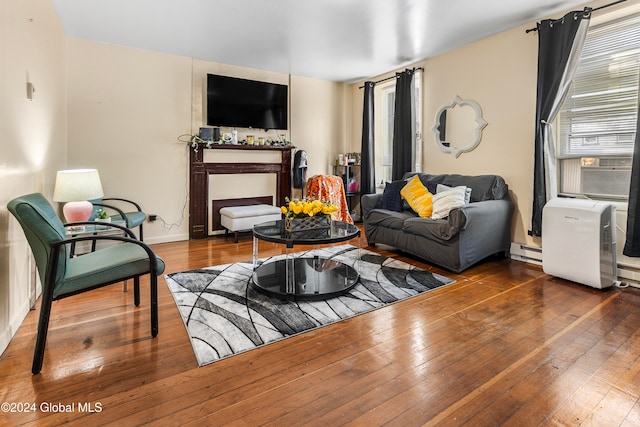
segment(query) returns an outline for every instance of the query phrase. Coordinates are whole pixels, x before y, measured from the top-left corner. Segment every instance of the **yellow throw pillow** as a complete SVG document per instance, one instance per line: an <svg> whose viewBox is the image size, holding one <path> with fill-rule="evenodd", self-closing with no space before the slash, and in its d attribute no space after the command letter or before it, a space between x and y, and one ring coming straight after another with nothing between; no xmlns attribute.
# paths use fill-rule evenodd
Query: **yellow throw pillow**
<svg viewBox="0 0 640 427"><path fill-rule="evenodd" d="M432 204L432 195L422 183L416 174L401 190L401 196L407 201L410 206L420 217L427 218L431 216L433 207Z"/></svg>

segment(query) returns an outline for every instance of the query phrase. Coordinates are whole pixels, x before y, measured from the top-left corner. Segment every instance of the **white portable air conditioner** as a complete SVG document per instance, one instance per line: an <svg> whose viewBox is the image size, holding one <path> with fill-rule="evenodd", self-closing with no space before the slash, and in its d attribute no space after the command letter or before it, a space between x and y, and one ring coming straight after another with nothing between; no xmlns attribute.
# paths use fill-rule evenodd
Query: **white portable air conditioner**
<svg viewBox="0 0 640 427"><path fill-rule="evenodd" d="M615 206L607 202L579 199L556 198L549 201L543 208L542 229L542 255L544 273L600 289L612 286L617 279L615 230L616 232L615 213Z"/></svg>

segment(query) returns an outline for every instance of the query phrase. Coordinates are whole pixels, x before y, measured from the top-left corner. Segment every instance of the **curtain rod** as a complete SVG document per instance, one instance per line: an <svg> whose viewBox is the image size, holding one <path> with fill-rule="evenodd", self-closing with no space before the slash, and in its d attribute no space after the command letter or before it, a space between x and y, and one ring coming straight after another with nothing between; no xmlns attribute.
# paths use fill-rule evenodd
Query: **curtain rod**
<svg viewBox="0 0 640 427"><path fill-rule="evenodd" d="M396 76L392 76L385 78L374 82L373 81L374 85L380 83L391 80L396 78ZM419 68L414 68L414 71L424 71L424 68L422 67L417 67ZM360 86L359 89L361 89L365 87L366 86Z"/></svg>
<svg viewBox="0 0 640 427"><path fill-rule="evenodd" d="M616 1L593 9L587 8L585 8L585 11L588 10L591 12L594 12L603 9L607 8L626 1L627 0L618 0ZM526 29L526 33L533 32L538 30L537 27ZM562 20L562 18L555 20L553 20L553 22L557 22Z"/></svg>

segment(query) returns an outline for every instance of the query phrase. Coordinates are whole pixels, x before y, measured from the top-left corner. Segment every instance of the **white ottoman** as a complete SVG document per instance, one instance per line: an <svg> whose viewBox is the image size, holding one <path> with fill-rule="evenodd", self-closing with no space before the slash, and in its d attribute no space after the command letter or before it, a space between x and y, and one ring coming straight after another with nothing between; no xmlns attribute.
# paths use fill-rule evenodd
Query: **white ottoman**
<svg viewBox="0 0 640 427"><path fill-rule="evenodd" d="M252 229L254 225L269 221L273 221L281 219L281 212L280 208L274 206L263 204L253 205L226 207L220 209L221 220L221 224L226 230L225 235L229 230L235 233L234 243L238 243L238 232Z"/></svg>

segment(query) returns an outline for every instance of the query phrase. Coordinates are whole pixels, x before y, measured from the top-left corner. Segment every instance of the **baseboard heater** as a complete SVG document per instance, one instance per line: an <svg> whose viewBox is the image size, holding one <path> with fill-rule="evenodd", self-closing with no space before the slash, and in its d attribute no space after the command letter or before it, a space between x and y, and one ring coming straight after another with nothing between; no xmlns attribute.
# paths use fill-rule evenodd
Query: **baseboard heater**
<svg viewBox="0 0 640 427"><path fill-rule="evenodd" d="M640 266L635 266L623 263L617 263L617 269L618 279L623 283L633 287L640 288Z"/></svg>
<svg viewBox="0 0 640 427"><path fill-rule="evenodd" d="M533 247L518 243L512 242L511 244L510 251L511 259L530 263L540 265L542 265L542 248Z"/></svg>
<svg viewBox="0 0 640 427"><path fill-rule="evenodd" d="M519 243L512 242L510 248L510 255L511 259L542 266L542 248L534 247ZM617 277L622 283L632 287L640 288L640 265L636 266L619 262L617 264Z"/></svg>

